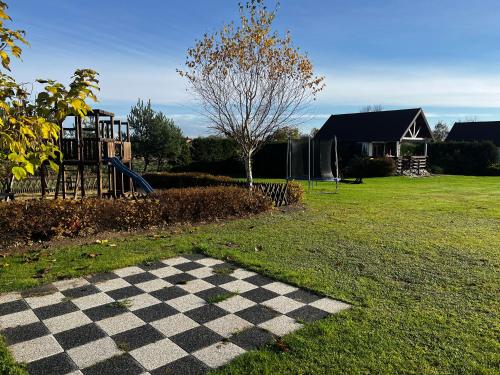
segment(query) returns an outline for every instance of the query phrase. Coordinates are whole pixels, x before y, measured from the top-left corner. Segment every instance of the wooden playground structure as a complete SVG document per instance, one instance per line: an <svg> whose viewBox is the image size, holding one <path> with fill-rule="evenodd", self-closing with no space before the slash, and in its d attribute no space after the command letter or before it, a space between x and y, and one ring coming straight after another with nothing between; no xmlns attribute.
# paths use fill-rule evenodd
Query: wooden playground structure
<svg viewBox="0 0 500 375"><path fill-rule="evenodd" d="M127 176L111 161L118 159L124 167L131 171L132 155L129 124L115 119L115 114L99 109L94 109L84 118L73 116L73 127L62 126L60 131L59 146L63 156L61 161L55 189L55 198L61 197L66 198L71 192L74 199L79 195L83 198L86 194L86 179L93 175L97 176L95 182L98 197L103 197L115 198L133 193L134 189L132 178ZM40 170L41 186L41 196L47 195L46 170L43 166ZM70 175L70 184L72 191L68 193L68 175ZM103 178L106 183L107 191L103 191Z"/></svg>

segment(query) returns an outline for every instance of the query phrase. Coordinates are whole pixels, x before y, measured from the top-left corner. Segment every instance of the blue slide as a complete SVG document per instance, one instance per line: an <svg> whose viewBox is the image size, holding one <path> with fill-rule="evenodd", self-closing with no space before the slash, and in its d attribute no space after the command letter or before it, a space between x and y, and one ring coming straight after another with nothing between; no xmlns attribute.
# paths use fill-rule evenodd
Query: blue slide
<svg viewBox="0 0 500 375"><path fill-rule="evenodd" d="M115 169L126 176L131 178L136 186L141 187L144 192L148 194L153 192L154 190L148 182L141 176L137 173L131 170L126 166L116 157L111 158L106 160L111 163Z"/></svg>

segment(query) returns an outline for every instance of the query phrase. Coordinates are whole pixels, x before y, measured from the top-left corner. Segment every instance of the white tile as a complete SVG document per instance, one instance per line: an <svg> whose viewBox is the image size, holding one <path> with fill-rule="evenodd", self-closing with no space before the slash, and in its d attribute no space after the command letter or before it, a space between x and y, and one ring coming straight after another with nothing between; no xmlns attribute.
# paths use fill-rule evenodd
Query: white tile
<svg viewBox="0 0 500 375"><path fill-rule="evenodd" d="M278 336L283 336L296 330L302 327L302 324L297 323L294 319L283 315L277 317L260 324L259 323L259 327L265 329Z"/></svg>
<svg viewBox="0 0 500 375"><path fill-rule="evenodd" d="M112 272L121 277L125 277L138 274L140 273L144 273L145 271L142 269L138 267L134 266L130 267L119 269Z"/></svg>
<svg viewBox="0 0 500 375"><path fill-rule="evenodd" d="M204 325L222 336L227 338L238 332L249 328L253 326L251 323L233 314L230 314L204 324Z"/></svg>
<svg viewBox="0 0 500 375"><path fill-rule="evenodd" d="M219 286L231 292L238 293L244 293L246 292L257 288L258 287L254 285L243 280L237 280L233 281Z"/></svg>
<svg viewBox="0 0 500 375"><path fill-rule="evenodd" d="M84 310L114 302L114 301L111 297L104 293L96 293L94 294L74 299L71 300L74 304L82 310Z"/></svg>
<svg viewBox="0 0 500 375"><path fill-rule="evenodd" d="M345 303L328 298L322 298L322 299L316 301L310 304L310 306L320 309L329 313L333 314L346 309L350 308L350 305L349 305Z"/></svg>
<svg viewBox="0 0 500 375"><path fill-rule="evenodd" d="M80 371L79 370L72 372L65 375L85 375Z"/></svg>
<svg viewBox="0 0 500 375"><path fill-rule="evenodd" d="M187 259L182 257L175 257L173 258L168 259L161 261L165 264L170 265L168 266L173 266L189 262L191 261Z"/></svg>
<svg viewBox="0 0 500 375"><path fill-rule="evenodd" d="M154 322L150 323L153 327L165 335L165 336L170 337L175 335L186 331L199 326L199 324L185 315L180 313Z"/></svg>
<svg viewBox="0 0 500 375"><path fill-rule="evenodd" d="M164 278L170 276L172 276L183 272L171 266L166 266L168 267L165 267L150 271L150 273L160 278Z"/></svg>
<svg viewBox="0 0 500 375"><path fill-rule="evenodd" d="M59 291L64 291L70 289L81 287L89 284L89 283L86 279L82 278L74 278L76 279L71 279L58 281L53 283L52 285L56 287Z"/></svg>
<svg viewBox="0 0 500 375"><path fill-rule="evenodd" d="M224 263L224 261L212 258L205 258L203 259L198 260L195 262L208 267L211 267L215 265Z"/></svg>
<svg viewBox="0 0 500 375"><path fill-rule="evenodd" d="M118 348L113 340L109 337L107 337L94 341L78 347L68 350L67 353L79 368L85 368L112 357L118 355L122 354L122 351Z"/></svg>
<svg viewBox="0 0 500 375"><path fill-rule="evenodd" d="M131 311L133 311L148 307L154 305L158 304L162 302L156 298L146 293L145 293L143 294L142 294L127 298L127 301L130 301L131 305L127 308Z"/></svg>
<svg viewBox="0 0 500 375"><path fill-rule="evenodd" d="M110 336L129 330L145 325L146 323L132 313L129 312L122 314L101 320L95 323Z"/></svg>
<svg viewBox="0 0 500 375"><path fill-rule="evenodd" d="M12 345L9 348L17 362L21 362L28 363L63 352L63 348L59 344L53 336L49 335Z"/></svg>
<svg viewBox="0 0 500 375"><path fill-rule="evenodd" d="M160 367L177 360L188 355L184 350L168 339L164 339L131 351L129 354L133 357L147 370L153 370Z"/></svg>
<svg viewBox="0 0 500 375"><path fill-rule="evenodd" d="M201 279L209 277L213 275L214 275L213 270L212 268L208 267L203 267L199 268L185 272L197 278Z"/></svg>
<svg viewBox="0 0 500 375"><path fill-rule="evenodd" d="M187 295L170 300L164 302L176 309L177 311L184 312L200 307L206 304L204 300L192 294Z"/></svg>
<svg viewBox="0 0 500 375"><path fill-rule="evenodd" d="M220 307L229 312L234 313L238 311L240 311L250 307L256 305L256 303L252 301L238 295L237 295L218 303L215 304Z"/></svg>
<svg viewBox="0 0 500 375"><path fill-rule="evenodd" d="M15 292L13 293L8 293L1 295L0 296L0 304L11 302L22 299L22 297L20 293Z"/></svg>
<svg viewBox="0 0 500 375"><path fill-rule="evenodd" d="M32 309L34 309L51 305L59 303L66 299L66 298L63 294L59 292L54 293L41 296L30 297L26 297L25 300L29 305Z"/></svg>
<svg viewBox="0 0 500 375"><path fill-rule="evenodd" d="M279 296L261 303L263 305L281 313L285 314L292 311L304 306L305 304L289 298L285 296Z"/></svg>
<svg viewBox="0 0 500 375"><path fill-rule="evenodd" d="M25 325L33 323L40 321L39 320L32 310L26 310L24 311L18 312L2 316L0 316L0 328L3 329L10 328L22 325Z"/></svg>
<svg viewBox="0 0 500 375"><path fill-rule="evenodd" d="M256 274L255 272L244 270L246 269L237 268L239 269L234 270L231 276L236 278L239 279L245 279L252 276L255 276Z"/></svg>
<svg viewBox="0 0 500 375"><path fill-rule="evenodd" d="M219 367L227 363L239 355L245 353L245 350L234 344L229 342L219 342L193 353L194 356L203 362L210 367L213 368Z"/></svg>
<svg viewBox="0 0 500 375"><path fill-rule="evenodd" d="M172 284L162 279L156 279L152 280L136 284L135 286L146 292L151 292L165 288L172 286Z"/></svg>
<svg viewBox="0 0 500 375"><path fill-rule="evenodd" d="M287 294L295 291L299 289L298 288L284 283L278 282L273 282L262 287L264 288L281 295Z"/></svg>
<svg viewBox="0 0 500 375"><path fill-rule="evenodd" d="M121 278L117 278L97 283L95 285L96 287L103 292L111 291L114 290L131 286L131 284Z"/></svg>
<svg viewBox="0 0 500 375"><path fill-rule="evenodd" d="M186 284L178 285L181 288L185 290L190 293L197 293L214 287L214 285L200 279L196 279L194 280L188 281Z"/></svg>
<svg viewBox="0 0 500 375"><path fill-rule="evenodd" d="M74 312L54 317L43 321L49 330L53 334L68 330L88 324L92 322L83 312L79 311Z"/></svg>

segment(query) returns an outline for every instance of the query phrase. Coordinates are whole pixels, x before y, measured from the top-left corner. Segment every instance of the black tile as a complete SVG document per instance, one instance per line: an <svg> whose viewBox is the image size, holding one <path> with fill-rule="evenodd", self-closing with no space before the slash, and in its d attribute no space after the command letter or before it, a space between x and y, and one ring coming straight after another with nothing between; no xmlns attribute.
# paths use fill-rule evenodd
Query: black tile
<svg viewBox="0 0 500 375"><path fill-rule="evenodd" d="M30 309L29 308L29 307L24 300L17 300L15 301L8 302L6 303L0 304L0 316L6 315L26 310Z"/></svg>
<svg viewBox="0 0 500 375"><path fill-rule="evenodd" d="M202 324L229 314L228 312L217 306L212 304L208 304L186 312L184 314L190 318L198 323Z"/></svg>
<svg viewBox="0 0 500 375"><path fill-rule="evenodd" d="M49 332L47 328L43 323L39 322L35 322L27 325L24 325L8 328L0 332L5 338L8 345L13 345L13 344L29 340L47 335Z"/></svg>
<svg viewBox="0 0 500 375"><path fill-rule="evenodd" d="M269 290L262 288L257 288L252 290L251 290L241 294L241 296L250 300L254 302L259 303L266 301L279 296L280 295Z"/></svg>
<svg viewBox="0 0 500 375"><path fill-rule="evenodd" d="M244 280L255 285L259 286L263 286L271 283L275 281L267 277L258 274L245 279Z"/></svg>
<svg viewBox="0 0 500 375"><path fill-rule="evenodd" d="M162 319L176 314L179 312L172 307L164 303L160 303L158 304L141 309L133 311L133 315L134 314L147 323Z"/></svg>
<svg viewBox="0 0 500 375"><path fill-rule="evenodd" d="M150 293L152 296L163 301L165 301L190 294L188 292L176 286L171 286L173 287L164 288Z"/></svg>
<svg viewBox="0 0 500 375"><path fill-rule="evenodd" d="M204 326L200 326L181 333L171 337L169 339L186 351L191 353L198 350L211 345L223 339L223 337L211 330Z"/></svg>
<svg viewBox="0 0 500 375"><path fill-rule="evenodd" d="M88 309L83 311L85 315L86 315L93 321L97 321L122 314L128 310L124 307L121 307L114 304L107 304Z"/></svg>
<svg viewBox="0 0 500 375"><path fill-rule="evenodd" d="M207 373L210 369L207 365L192 356L187 356L173 362L152 371L150 371L150 375L201 375Z"/></svg>
<svg viewBox="0 0 500 375"><path fill-rule="evenodd" d="M323 298L314 293L301 289L296 290L296 291L286 294L286 297L293 299L300 302L308 304Z"/></svg>
<svg viewBox="0 0 500 375"><path fill-rule="evenodd" d="M145 273L141 273L129 276L122 278L125 280L129 283L132 284L136 284L157 279L157 277L152 274L148 272L143 272Z"/></svg>
<svg viewBox="0 0 500 375"><path fill-rule="evenodd" d="M99 289L93 285L89 284L90 285L86 285L79 287L65 290L61 292L65 297L72 298L78 298L94 294L100 293Z"/></svg>
<svg viewBox="0 0 500 375"><path fill-rule="evenodd" d="M176 284L184 284L188 282L189 281L196 279L195 277L189 274L185 273L180 273L175 275L174 275L163 278L163 280L175 285Z"/></svg>
<svg viewBox="0 0 500 375"><path fill-rule="evenodd" d="M193 253L191 254L181 254L182 257L189 260L194 261L200 260L202 259L206 259L207 257L206 255L198 253Z"/></svg>
<svg viewBox="0 0 500 375"><path fill-rule="evenodd" d="M235 314L248 321L254 324L259 324L276 317L280 314L264 306L260 305L256 305L241 311L235 313Z"/></svg>
<svg viewBox="0 0 500 375"><path fill-rule="evenodd" d="M206 301L209 299L222 294L227 294L228 292L227 290L219 287L215 287L213 288L207 289L194 294L197 296L205 300Z"/></svg>
<svg viewBox="0 0 500 375"><path fill-rule="evenodd" d="M58 333L54 335L56 339L63 348L66 351L72 348L83 345L92 341L95 341L108 335L94 323L91 323L86 325L69 330Z"/></svg>
<svg viewBox="0 0 500 375"><path fill-rule="evenodd" d="M183 264L175 265L174 267L184 272L185 272L199 268L205 267L204 266L198 263L194 262L188 262Z"/></svg>
<svg viewBox="0 0 500 375"><path fill-rule="evenodd" d="M32 310L37 316L41 320L45 320L54 317L62 315L73 312L78 310L78 307L70 301L63 302L47 306L35 309Z"/></svg>
<svg viewBox="0 0 500 375"><path fill-rule="evenodd" d="M295 320L307 322L312 322L323 318L329 315L329 313L311 306L307 305L286 314L287 315Z"/></svg>
<svg viewBox="0 0 500 375"><path fill-rule="evenodd" d="M231 282L237 280L237 279L231 276L222 274L217 274L204 278L204 280L214 285L220 285Z"/></svg>
<svg viewBox="0 0 500 375"><path fill-rule="evenodd" d="M116 300L126 299L127 298L135 296L140 294L144 294L144 291L140 289L135 286L129 286L127 287L121 288L106 292L107 295Z"/></svg>
<svg viewBox="0 0 500 375"><path fill-rule="evenodd" d="M47 285L38 286L21 292L21 296L24 298L30 297L34 297L43 296L55 293L59 291L54 285L50 284L45 284Z"/></svg>
<svg viewBox="0 0 500 375"><path fill-rule="evenodd" d="M162 268L167 267L167 265L159 261L153 261L149 262L145 262L137 266L140 268L146 271L150 271Z"/></svg>
<svg viewBox="0 0 500 375"><path fill-rule="evenodd" d="M125 375L138 375L146 371L145 369L134 360L132 356L127 353L119 356L115 356L107 360L98 363L92 366L85 369L81 370L84 375L112 375L116 374Z"/></svg>
<svg viewBox="0 0 500 375"><path fill-rule="evenodd" d="M261 347L270 342L273 341L274 337L271 333L267 331L257 327L252 327L231 337L230 341L242 348L246 350L252 350Z"/></svg>
<svg viewBox="0 0 500 375"><path fill-rule="evenodd" d="M66 353L61 353L56 355L48 357L29 363L27 366L28 373L31 375L66 374L76 370L77 367Z"/></svg>
<svg viewBox="0 0 500 375"><path fill-rule="evenodd" d="M119 276L111 272L106 272L104 273L99 273L91 275L86 277L87 281L88 281L95 284L115 279L119 278Z"/></svg>
<svg viewBox="0 0 500 375"><path fill-rule="evenodd" d="M143 325L143 326L132 329L118 334L113 336L112 337L115 342L120 349L127 351L133 350L135 349L163 339L166 337L150 325Z"/></svg>

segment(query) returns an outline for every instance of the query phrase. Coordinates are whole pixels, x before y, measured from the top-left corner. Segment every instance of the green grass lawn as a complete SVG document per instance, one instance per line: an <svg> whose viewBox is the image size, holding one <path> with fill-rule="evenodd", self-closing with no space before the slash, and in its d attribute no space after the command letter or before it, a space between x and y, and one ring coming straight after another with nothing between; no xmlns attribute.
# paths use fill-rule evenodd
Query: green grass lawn
<svg viewBox="0 0 500 375"><path fill-rule="evenodd" d="M323 183L306 195L304 209L282 212L278 210L247 219L179 229L178 233L161 236L135 236L116 243L116 247L99 244L47 250L28 259L19 256L3 258L0 274L0 291L16 290L60 278L116 268L148 260L167 257L179 252L200 251L216 257L228 257L252 269L352 304L354 308L310 325L284 339L289 351L284 352L273 346L245 354L217 373L228 374L421 373L440 374L499 373L500 367L500 177L478 177L442 176L422 179L399 178L367 179L363 185L341 185L340 194L333 194L333 184Z"/></svg>

